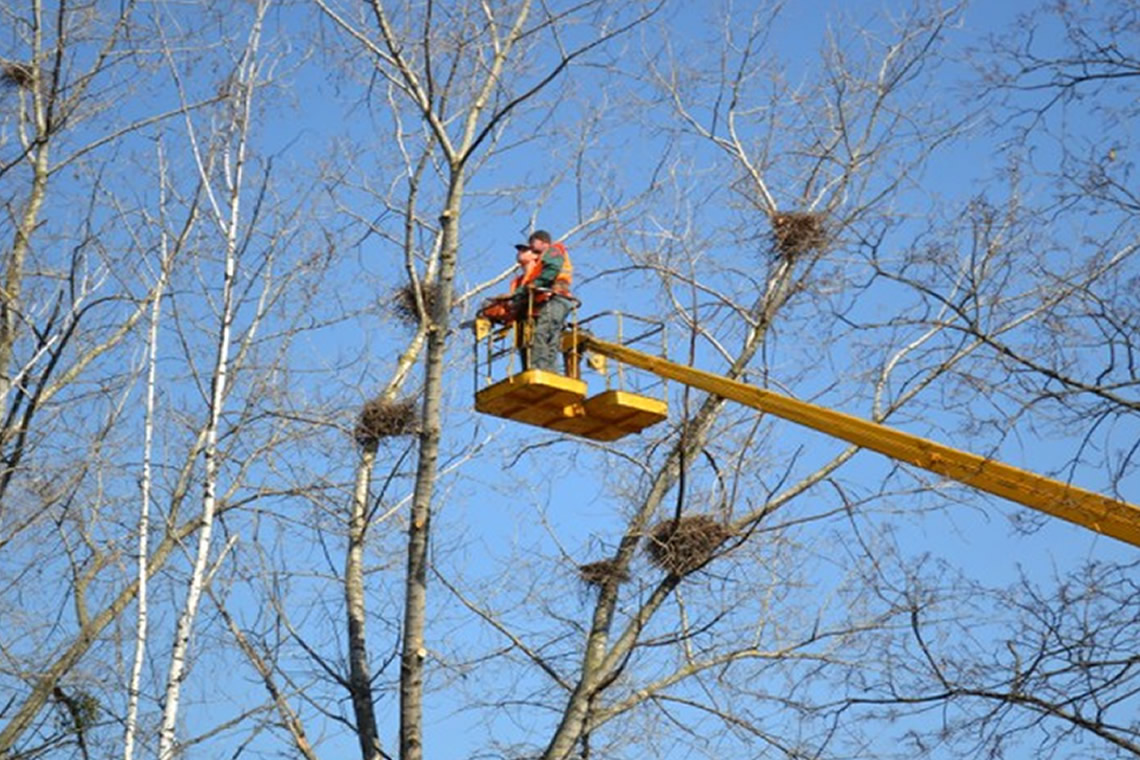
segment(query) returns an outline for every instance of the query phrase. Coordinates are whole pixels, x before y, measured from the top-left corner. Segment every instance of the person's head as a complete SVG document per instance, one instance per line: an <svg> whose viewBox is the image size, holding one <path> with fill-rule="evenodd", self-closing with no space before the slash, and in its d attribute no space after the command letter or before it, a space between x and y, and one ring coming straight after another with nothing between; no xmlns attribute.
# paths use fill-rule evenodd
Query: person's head
<svg viewBox="0 0 1140 760"><path fill-rule="evenodd" d="M517 263L524 268L536 261L539 257L540 254L529 248L518 248L516 258Z"/></svg>
<svg viewBox="0 0 1140 760"><path fill-rule="evenodd" d="M548 231L542 230L536 230L529 237L528 242L532 250L540 254L544 252L552 243L552 239Z"/></svg>

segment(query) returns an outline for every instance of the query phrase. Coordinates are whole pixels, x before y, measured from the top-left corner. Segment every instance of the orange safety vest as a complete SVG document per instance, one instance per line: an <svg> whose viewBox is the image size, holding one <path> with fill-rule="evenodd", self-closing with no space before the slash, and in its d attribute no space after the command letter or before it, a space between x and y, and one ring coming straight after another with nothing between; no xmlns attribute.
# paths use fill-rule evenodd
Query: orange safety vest
<svg viewBox="0 0 1140 760"><path fill-rule="evenodd" d="M556 249L557 255L561 255L563 262L560 271L553 284L552 289L555 293L567 297L571 297L571 288L573 277L573 267L567 248L561 243L555 243L550 247Z"/></svg>

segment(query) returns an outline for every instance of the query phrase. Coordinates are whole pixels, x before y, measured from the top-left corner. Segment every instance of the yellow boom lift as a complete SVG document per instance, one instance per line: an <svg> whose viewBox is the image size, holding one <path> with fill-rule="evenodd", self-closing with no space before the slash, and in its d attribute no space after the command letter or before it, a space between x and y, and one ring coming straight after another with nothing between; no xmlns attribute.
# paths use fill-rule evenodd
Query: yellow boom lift
<svg viewBox="0 0 1140 760"><path fill-rule="evenodd" d="M478 318L475 323L477 350L477 388L474 408L479 412L600 441L613 441L666 419L668 410L662 389L661 398L625 389L624 366L638 368L664 380L673 380L799 424L1071 522L1140 547L1140 507L870 421L675 362L633 348L629 345L661 331L659 327L625 341L620 336L621 315L617 342L604 341L580 329L577 321L563 336L562 347L567 360L567 376L529 368L495 382L489 374L494 360L513 355L515 326L494 330L489 322ZM580 358L584 356L607 377L607 390L587 398L587 385L579 376ZM617 363L616 373L606 372L604 357ZM486 345L485 362L478 355L482 343ZM616 374L618 388L609 387ZM500 345L511 337L508 348Z"/></svg>

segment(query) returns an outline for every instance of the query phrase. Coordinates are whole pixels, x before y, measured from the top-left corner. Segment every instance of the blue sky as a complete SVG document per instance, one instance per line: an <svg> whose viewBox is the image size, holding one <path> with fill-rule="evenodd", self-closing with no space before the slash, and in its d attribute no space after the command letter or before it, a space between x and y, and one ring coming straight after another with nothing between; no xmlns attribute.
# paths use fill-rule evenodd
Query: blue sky
<svg viewBox="0 0 1140 760"><path fill-rule="evenodd" d="M467 420L470 386L460 370L452 388L450 419L463 422L452 431L453 440L474 440L484 431L498 431L491 446L452 477L444 478L437 537L438 557L450 571L478 588L479 577L491 584L520 554L566 558L541 565L549 572L568 572L567 563L601 555L615 544L625 511L613 490L629 486L630 474L615 470L613 462L572 441L554 442L544 433L491 419ZM929 556L928 562L983 584L1002 586L1025 576L1043 581L1091 559L1129 561L1133 549L1056 520L1045 520L1029 535L1014 530L1009 519L1024 509L956 487L956 506L904 494L869 505L865 526L884 532L907 557ZM886 256L907 245L928 219L954 219L969 198L982 193L1000 205L1008 189L996 183L994 170L1004 161L979 112L968 133L939 152L896 201L899 217L908 218L885 239ZM775 332L769 361L772 383L791 382L790 391L864 416L868 410L865 388L842 385L853 368L866 370L883 359L834 342L809 373L802 370L818 347L811 326L821 317L811 304L801 304ZM923 103L965 115L976 104L965 99L967 82L974 76L971 51L1031 4L977 4L945 32L951 59L932 74ZM604 236L570 240L586 314L616 305L631 312L652 313L661 307L659 294L643 278L595 275L614 266L616 256ZM810 80L829 22L840 32L851 31L829 3L789 3L765 50L783 61L786 78ZM472 203L464 221L463 278L476 282L498 272L508 247L525 227L533 206L524 201L512 212ZM429 697L429 754L465 757L473 745L465 733L482 725L483 712L465 718L465 692L445 688ZM692 214L714 245L700 254L710 260L747 256L740 243L714 229L731 226L740 216L726 203L728 193L707 198L677 197L656 216ZM619 134L616 149L601 145L613 180L634 187L656 166L667 144L664 135L641 131L633 124ZM1071 442L1028 426L1005 438L997 453L1013 463L1035 470L1054 470L1071 456ZM825 536L844 530L842 522L799 529L802 554L781 559L796 564L824 590L842 583L843 566L825 553ZM544 176L563 177L565 144L548 154L523 151L497 162L487 182L514 176L540 198ZM840 450L841 444L783 423L775 423L773 456L797 457L802 469ZM962 434L957 411L940 420L933 402L898 423L906 429L965 447L987 440ZM712 187L726 174L717 154L690 141L672 146L678 163L695 172L697 193ZM575 188L564 178L538 212L538 224L559 233L575 216ZM890 463L874 454L860 453L843 471L843 481L856 495L891 471ZM673 8L665 23L678 48L705 23L711 13L692 4ZM893 316L899 292L885 286L878 297L865 298L852 316L871 320ZM876 26L893 11L889 3L845 4L844 17ZM535 732L504 714L486 731L507 743ZM443 647L451 637L488 637L485 647L494 649L494 635L474 631L460 619L434 633ZM1085 468L1075 480L1094 490L1105 485L1102 474ZM894 472L892 482L904 490L912 484L909 474ZM719 359L702 350L698 364L715 369ZM830 497L821 491L808 500L818 509ZM775 458L768 481L776 482L783 463ZM630 49L640 47L653 49L652 32ZM673 383L671 402L679 410L681 390ZM1029 187L1037 198L1046 198L1050 188ZM392 737L395 724L388 720L383 735ZM678 336L677 354L684 355L684 336ZM394 710L394 694L381 703Z"/></svg>
<svg viewBox="0 0 1140 760"><path fill-rule="evenodd" d="M555 87L561 101L521 112L495 156L474 175L464 207L458 285L465 289L508 268L514 243L534 224L561 236L601 201L633 202L654 178L662 183L613 224L591 226L569 237L583 315L613 308L648 316L670 313L665 284L643 264L665 262L736 298L747 301L764 278L766 221L735 184L740 172L707 141L683 132L653 86L647 55L664 71L666 42L682 65L715 72L721 51L717 14L733 13L741 33L756 4L676 2L647 26L573 69ZM545 677L518 665L502 637L444 588L444 578L563 663L573 663L579 642L569 631L590 612L590 592L576 583L576 565L612 551L648 478L644 467L659 464L686 402L681 386L670 383L671 420L610 450L473 413L470 343L457 333L452 349L432 556L442 577L430 582L428 758L466 758L498 741L497 757L548 737L555 716L523 701L546 702L552 688ZM287 5L272 14L266 47L278 79L263 91L255 134L257 172L274 165L273 211L302 210L282 254L292 266L329 245L331 274L299 319L335 321L305 331L286 349L295 372L282 389L277 378L247 389L253 410L276 412L275 402L328 412L347 430L361 402L384 382L409 332L392 321L386 303L404 271L396 246L364 228L366 220L393 234L400 220L380 207L383 192L400 186L398 151L382 90L353 46L308 7ZM763 537L683 587L684 594L736 604L724 625L737 633L753 622L794 632L855 614L851 580L864 565L861 541L883 553L883 578L898 580L915 567L954 599L968 583L1003 588L1024 576L1045 586L1089 561L1130 563L1135 549L1050 518L1030 532L1015 529L1026 510L957 486L939 486L948 498L913 491L920 475L864 451L781 513L790 523L837 511L844 496L859 504L850 517L839 513L787 527L778 541ZM1003 154L985 101L970 93L979 49L1035 2L968 5L944 31L945 60L921 73L903 103L902 122L938 114L967 123L878 210L885 219L853 227L861 234L881 233L880 259L892 268L938 242L964 260L971 198L985 197L999 211L1013 197L1028 205L1047 202L1056 190L1044 173L1058 158L1051 134ZM272 622L258 563L273 568L296 622L333 661L343 656L342 604L335 578L343 560L335 514L346 496L355 449L342 430L298 440L254 466L253 481L270 483L283 472L331 486L321 497L274 500L262 517L231 520L246 552L228 590L237 618L282 645L286 672L347 716L348 701ZM822 264L818 280L782 312L752 376L784 392L865 417L871 412L874 373L923 330L924 307L911 289L869 276L869 247L852 232ZM1094 428L1081 466L1067 470L1080 439L1048 405L1018 410L1020 388L980 359L974 376L944 377L890 421L904 429L1103 490L1113 452L1140 436L1136 423L1121 416ZM819 125L788 102L820 80L819 60L829 34L847 39L850 56L881 54L891 23L910 3L787 2L759 53L773 64L743 95L755 108L741 126L747 140L782 151L770 178L780 203L795 203L798 160L788 146ZM739 409L729 409L711 441L709 458L724 473L741 464L737 511L759 503L844 449L841 442ZM399 628L403 525L415 456L411 453L381 500L393 516L376 527L369 557L373 663L389 662L377 679L382 738L390 751L395 746L397 663L389 661ZM201 389L189 385L184 353L209 360L211 304L189 295L214 272L207 236L193 268L179 283L183 319L202 330L165 331L164 444L174 462ZM199 638L201 662L187 683L186 734L206 729L262 698L261 687L211 619ZM730 755L746 745L714 722L687 712L698 736L658 746L653 735L636 736L636 751L666 758ZM307 705L308 728L322 758L356 752L345 727ZM905 360L888 393L899 393L953 350L954 339L940 338ZM1053 228L1017 230L1028 251L1051 235L1067 243L1113 222L1066 215ZM979 620L973 608L968 634L948 624L946 646L1001 650L1000 621ZM741 337L725 309L673 281L678 300L698 299L705 324L731 350ZM187 193L195 181L182 123L168 122L161 130L180 190ZM150 682L161 683L166 631L182 598L181 584L172 580L156 603L156 663ZM78 169L49 218L63 241L77 223L86 187ZM690 503L701 509L721 488L712 464L703 459L689 472ZM159 76L117 112L125 119L176 99ZM929 728L940 718L919 714L866 739L873 748L887 750L907 726ZM186 79L198 97L215 91L225 55ZM797 672L758 669L752 686L777 697ZM129 166L114 177L142 210L154 202L154 187L135 183ZM910 269L946 289L960 258L948 265L920 261ZM759 699L760 722L792 735L794 716ZM1100 124L1066 120L1072 142L1099 146ZM122 154L148 170L158 129ZM713 372L726 364L709 342L698 342L693 363ZM232 752L235 732L187 752L190 758ZM1028 286L1042 272L1014 265L1003 294ZM689 339L672 315L670 357L685 360ZM1033 166L1014 189L1003 172L1013 155ZM785 84L779 122L766 121L766 94ZM692 84L694 112L707 114L715 87ZM381 448L380 474L407 452L403 442ZM657 634L677 625L681 601L655 621ZM272 756L280 745L258 737L250 749ZM1120 480L1122 495L1137 500L1136 475ZM639 661L637 677L649 678L664 661ZM747 581L772 597L746 603ZM231 30L207 29L221 50ZM1059 245L1049 265L1072 265ZM296 317L284 303L279 328ZM619 731L602 730L597 739L618 741ZM117 490L134 493L134 479L124 478ZM888 170L874 176L877 187L893 179ZM579 164L574 149L593 139ZM933 610L953 623L954 607ZM279 344L266 332L266 357ZM227 17L239 28L244 6ZM93 413L76 424L98 427ZM256 235L249 250L269 244ZM239 438L242 457L254 449Z"/></svg>

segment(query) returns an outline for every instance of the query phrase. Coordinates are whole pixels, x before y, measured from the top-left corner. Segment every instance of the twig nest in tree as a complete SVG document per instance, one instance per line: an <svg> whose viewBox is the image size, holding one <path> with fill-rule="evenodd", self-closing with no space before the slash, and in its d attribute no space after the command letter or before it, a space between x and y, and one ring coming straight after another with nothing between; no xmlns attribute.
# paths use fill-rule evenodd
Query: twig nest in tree
<svg viewBox="0 0 1140 760"><path fill-rule="evenodd" d="M56 700L65 707L70 714L71 722L70 729L77 731L82 731L95 726L99 718L100 704L97 698L88 692L81 690L76 690L70 695L66 694L61 687L57 686L53 688L53 695Z"/></svg>
<svg viewBox="0 0 1140 760"><path fill-rule="evenodd" d="M627 581L629 577L627 570L621 567L615 559L611 558L580 565L578 569L578 573L581 580L587 584L601 587L608 579L613 578L619 583Z"/></svg>
<svg viewBox="0 0 1140 760"><path fill-rule="evenodd" d="M416 303L416 289L412 282L396 289L391 297L390 305L393 313L403 323L414 326L419 324L420 318ZM436 302L438 298L438 287L433 285L424 285L421 290L426 314L430 316L434 311Z"/></svg>
<svg viewBox="0 0 1140 760"><path fill-rule="evenodd" d="M780 254L790 257L798 256L808 252L821 250L827 244L827 232L824 215L813 212L787 212L774 214L771 218L773 237L776 248Z"/></svg>
<svg viewBox="0 0 1140 760"><path fill-rule="evenodd" d="M0 80L4 85L16 87L24 89L31 89L33 82L33 71L30 65L14 61L2 60L0 63Z"/></svg>
<svg viewBox="0 0 1140 760"><path fill-rule="evenodd" d="M653 565L674 575L683 576L696 570L712 558L717 548L733 535L730 528L709 515L682 516L679 520L669 519L661 522L652 528L647 537L646 550Z"/></svg>
<svg viewBox="0 0 1140 760"><path fill-rule="evenodd" d="M355 440L362 446L374 446L383 438L413 434L417 432L418 406L416 399L412 398L393 400L378 397L369 401L363 406L354 431Z"/></svg>

